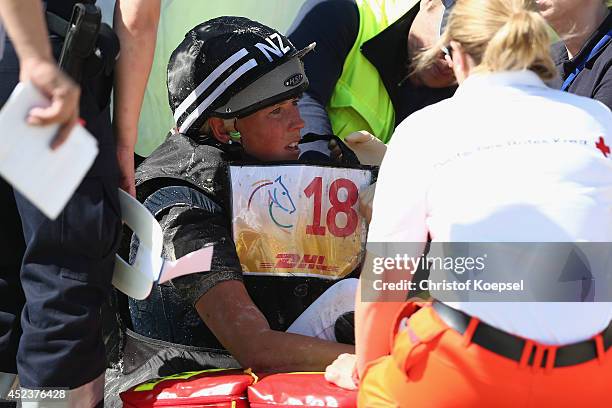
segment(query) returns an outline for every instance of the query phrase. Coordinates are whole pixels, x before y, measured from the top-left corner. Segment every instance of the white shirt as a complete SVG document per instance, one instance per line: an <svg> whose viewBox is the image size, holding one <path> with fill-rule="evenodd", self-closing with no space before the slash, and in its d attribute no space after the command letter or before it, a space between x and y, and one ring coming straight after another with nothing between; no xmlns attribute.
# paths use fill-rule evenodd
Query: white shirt
<svg viewBox="0 0 612 408"><path fill-rule="evenodd" d="M434 242L612 242L612 155L605 147L612 145L612 112L599 102L548 88L531 70L471 75L458 89L454 97L416 112L399 125L392 139L380 170L368 238L368 242L426 242L428 232ZM547 344L568 344L586 339L604 329L612 318L612 303L479 303L450 304L502 330Z"/></svg>

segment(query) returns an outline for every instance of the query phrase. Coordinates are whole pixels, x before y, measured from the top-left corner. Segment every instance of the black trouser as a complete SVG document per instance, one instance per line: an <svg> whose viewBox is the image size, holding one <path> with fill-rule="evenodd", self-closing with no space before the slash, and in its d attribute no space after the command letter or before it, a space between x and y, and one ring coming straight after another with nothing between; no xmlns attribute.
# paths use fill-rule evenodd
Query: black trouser
<svg viewBox="0 0 612 408"><path fill-rule="evenodd" d="M90 90L97 87L82 85L81 114L89 130L98 140L100 152L92 168L57 219L53 221L48 219L22 196L14 192L4 181L0 182L0 372L14 372L18 369L21 385L27 388L44 387L61 387L76 388L96 378L104 372L106 361L101 330L100 308L109 293L115 252L121 227L117 191L117 170L108 103L102 107ZM4 103L18 80L18 64L13 48L8 42L4 57L0 62L0 105ZM62 44L56 38L53 43L56 56Z"/></svg>

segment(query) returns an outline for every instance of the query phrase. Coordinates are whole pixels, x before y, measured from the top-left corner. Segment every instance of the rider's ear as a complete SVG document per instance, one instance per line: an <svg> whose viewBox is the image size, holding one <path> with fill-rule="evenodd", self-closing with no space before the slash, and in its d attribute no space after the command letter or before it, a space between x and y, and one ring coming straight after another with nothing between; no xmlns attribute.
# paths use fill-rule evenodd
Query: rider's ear
<svg viewBox="0 0 612 408"><path fill-rule="evenodd" d="M229 132L226 128L223 119L215 117L208 118L208 123L212 132L212 136L220 142L225 144L230 141L230 137Z"/></svg>

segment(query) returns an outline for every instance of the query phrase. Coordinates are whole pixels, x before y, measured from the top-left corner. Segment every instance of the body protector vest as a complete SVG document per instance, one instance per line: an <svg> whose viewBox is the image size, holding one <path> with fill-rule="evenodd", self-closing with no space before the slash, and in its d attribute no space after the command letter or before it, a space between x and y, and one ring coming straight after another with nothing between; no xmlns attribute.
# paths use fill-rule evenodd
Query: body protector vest
<svg viewBox="0 0 612 408"><path fill-rule="evenodd" d="M272 329L284 331L309 305L338 280L356 276L365 243L366 227L357 210L358 191L373 182L372 169L354 166L345 168L329 165L305 165L299 162L262 164L247 155L239 145L226 145L208 137L198 140L178 133L168 138L136 171L137 198L157 217L173 205L192 206L223 215L225 226L232 236L231 254L217 254L219 260L239 258L239 264L231 266L240 274L253 301L266 317ZM161 339L178 342L194 342L188 345L217 348L221 346L186 299L193 299L189 291L197 291L203 278L194 278L190 281L188 276L171 282L157 292L154 287L151 298L131 303L131 308L150 302L164 302L163 310L177 310L176 316L167 316L172 320L191 321L187 340ZM172 240L175 253L197 250L189 239ZM183 306L177 307L166 302L178 303L182 298ZM180 220L173 220L174 225L180 229ZM186 287L185 282L193 282L193 288Z"/></svg>

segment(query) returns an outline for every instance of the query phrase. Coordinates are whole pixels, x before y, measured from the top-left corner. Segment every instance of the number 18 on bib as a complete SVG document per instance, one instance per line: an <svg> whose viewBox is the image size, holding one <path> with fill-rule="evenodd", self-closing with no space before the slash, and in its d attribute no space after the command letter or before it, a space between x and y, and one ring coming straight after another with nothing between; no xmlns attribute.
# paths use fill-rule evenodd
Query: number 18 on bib
<svg viewBox="0 0 612 408"><path fill-rule="evenodd" d="M368 227L358 212L359 191L372 183L372 170L312 166L308 165L285 165L263 166L230 166L232 192L233 228L234 239L244 273L260 275L314 277L333 280L340 279L351 273L361 261Z"/></svg>

